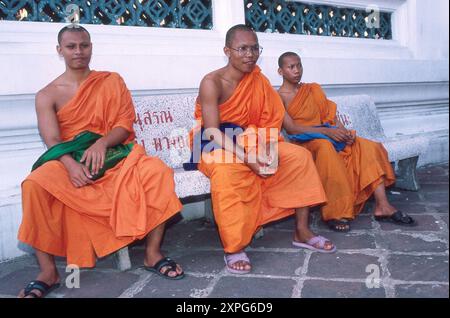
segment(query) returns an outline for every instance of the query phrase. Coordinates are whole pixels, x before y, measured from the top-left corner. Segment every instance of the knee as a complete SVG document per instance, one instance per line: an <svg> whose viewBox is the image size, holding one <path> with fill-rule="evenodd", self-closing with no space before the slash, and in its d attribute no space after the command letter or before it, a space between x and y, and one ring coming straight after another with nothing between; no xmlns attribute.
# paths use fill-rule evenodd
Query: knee
<svg viewBox="0 0 450 318"><path fill-rule="evenodd" d="M280 160L285 161L293 161L298 163L306 161L310 161L312 160L312 156L311 152L307 149L301 146L295 145L291 145L291 147L286 151L285 151L281 153L285 155L284 156L280 155Z"/></svg>
<svg viewBox="0 0 450 318"><path fill-rule="evenodd" d="M158 160L158 168L160 172L161 173L165 175L173 176L173 169L166 164L166 163L159 159Z"/></svg>
<svg viewBox="0 0 450 318"><path fill-rule="evenodd" d="M218 184L222 185L226 184L233 188L238 186L242 187L242 180L244 179L248 181L250 179L256 178L256 176L245 164L233 163L216 164L213 169L210 177L213 184Z"/></svg>
<svg viewBox="0 0 450 318"><path fill-rule="evenodd" d="M331 141L324 139L317 139L313 141L312 140L313 146L313 151L316 157L320 157L319 158L324 156L328 158L331 156L333 156L337 155L337 151L335 150L334 146Z"/></svg>
<svg viewBox="0 0 450 318"><path fill-rule="evenodd" d="M21 186L22 190L22 195L32 193L39 192L42 188L39 184L31 180L26 179L22 184Z"/></svg>
<svg viewBox="0 0 450 318"><path fill-rule="evenodd" d="M161 175L172 177L173 175L173 169L170 167L158 157L151 157L151 164L148 165L151 166L150 171L155 172Z"/></svg>
<svg viewBox="0 0 450 318"><path fill-rule="evenodd" d="M213 170L212 178L224 179L232 175L234 170L233 167L235 164L230 163L228 163L223 164L216 164Z"/></svg>
<svg viewBox="0 0 450 318"><path fill-rule="evenodd" d="M318 150L321 151L325 151L334 150L334 146L333 146L332 142L326 139L317 139L313 141L316 143Z"/></svg>

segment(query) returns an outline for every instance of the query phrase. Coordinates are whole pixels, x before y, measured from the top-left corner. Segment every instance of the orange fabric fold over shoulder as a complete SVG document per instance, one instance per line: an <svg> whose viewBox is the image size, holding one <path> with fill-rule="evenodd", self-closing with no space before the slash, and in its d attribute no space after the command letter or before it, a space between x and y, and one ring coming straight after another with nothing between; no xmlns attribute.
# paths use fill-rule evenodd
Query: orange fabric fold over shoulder
<svg viewBox="0 0 450 318"><path fill-rule="evenodd" d="M268 80L261 72L260 67L256 68L252 73L246 75L238 85L233 94L226 102L219 106L220 118L220 123L232 123L245 129L244 133L238 138L238 142L246 148L251 147L249 140L255 137L260 138L265 138L264 142L270 142L273 137L267 130L276 129L275 140L278 140L278 168L274 175L265 180L256 174L245 164L238 162L235 155L222 150L216 150L208 154L203 155L198 167L200 171L210 178L213 210L225 252L234 253L243 249L248 245L257 229L265 224L293 214L295 208L316 205L326 201L324 192L309 152L300 147L283 142L280 132L285 112L281 99ZM197 102L195 112L195 117L200 124L202 120L202 113L201 104ZM222 158L233 158L234 162L224 162ZM219 161L209 160L218 157Z"/></svg>
<svg viewBox="0 0 450 318"><path fill-rule="evenodd" d="M362 211L365 203L370 197L378 186L382 183L386 186L392 185L395 181L395 176L386 151L382 144L362 138L356 137L354 144L337 153L329 141L321 139L314 140L299 144L311 152L326 193L328 200L326 204L322 206L322 218L326 220L346 218L352 219ZM328 123L334 126L337 108L335 103L327 99L320 85L314 84L301 84L297 94L288 107L288 113L297 124L305 126L316 126Z"/></svg>
<svg viewBox="0 0 450 318"><path fill-rule="evenodd" d="M67 256L67 262L83 267L91 267L95 265L96 257L102 257L113 252L137 239L142 239L150 231L181 210L182 206L174 191L173 171L157 158L146 156L143 146L135 144L129 156L107 172L93 184L79 188L74 187L65 168L60 161L49 161L31 173L22 184L23 200L23 217L18 236L19 240L45 252L55 255ZM125 143L132 142L135 138L133 127L135 112L130 93L121 77L116 73L92 71L71 100L57 112L62 141L72 140L80 132L87 130L103 135L107 134L116 127L122 127L131 133Z"/></svg>
<svg viewBox="0 0 450 318"><path fill-rule="evenodd" d="M325 124L336 125L335 120L337 108L336 104L332 101L327 99L325 94L320 86L315 83L302 83L296 95L287 108L288 113L298 124L308 126L317 126Z"/></svg>
<svg viewBox="0 0 450 318"><path fill-rule="evenodd" d="M263 129L275 128L280 132L285 112L281 99L268 80L261 72L260 68L256 66L254 71L246 75L240 82L235 90L234 94L224 103L220 107L220 123L233 123L245 129L251 127ZM195 118L201 126L202 122L202 108L198 98L195 109ZM265 136L269 139L270 133L266 131Z"/></svg>

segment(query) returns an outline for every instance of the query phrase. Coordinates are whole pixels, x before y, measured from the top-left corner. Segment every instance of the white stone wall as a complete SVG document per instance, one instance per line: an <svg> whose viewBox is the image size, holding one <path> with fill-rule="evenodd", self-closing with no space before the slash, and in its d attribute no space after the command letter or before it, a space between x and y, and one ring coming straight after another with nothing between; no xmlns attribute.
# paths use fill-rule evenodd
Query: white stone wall
<svg viewBox="0 0 450 318"><path fill-rule="evenodd" d="M399 134L422 134L430 139L430 151L421 159L420 164L448 161L448 129L449 95L448 91L449 51L448 44L449 28L448 0L404 0L307 0L311 2L364 8L372 4L393 12L394 20L393 31L394 39L389 41L281 34L258 34L264 51L259 64L275 86L281 83L276 64L278 56L285 51L296 51L304 58L304 81L322 83L329 96L367 94L373 96L378 108L383 126L388 136ZM64 71L64 64L56 53L56 35L63 24L49 23L0 21L0 251L0 261L20 255L16 238L17 228L21 218L20 197L20 183L28 173L32 163L44 149L37 132L34 105L34 93ZM90 25L85 26L91 33L94 46L94 54L91 65L93 69L118 71L123 77L134 95L165 94L175 91L191 92L197 90L201 78L207 73L224 65L226 61L222 51L225 34L230 26L245 22L243 0L213 0L214 30L190 30Z"/></svg>

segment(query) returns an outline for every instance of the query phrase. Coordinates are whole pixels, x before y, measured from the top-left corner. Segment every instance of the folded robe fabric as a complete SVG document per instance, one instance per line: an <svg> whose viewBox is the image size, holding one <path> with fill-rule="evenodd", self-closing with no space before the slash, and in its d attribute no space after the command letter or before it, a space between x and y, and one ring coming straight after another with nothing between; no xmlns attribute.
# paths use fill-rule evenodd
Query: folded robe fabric
<svg viewBox="0 0 450 318"><path fill-rule="evenodd" d="M84 267L95 267L96 258L105 256L137 240L145 238L148 233L180 211L182 206L175 192L174 171L158 158L147 156L143 147L135 142L135 134L133 128L135 113L131 95L122 78L116 73L91 71L72 98L56 112L62 142L69 142L85 130L105 137L114 128L120 127L130 132L129 137L122 143L127 147L133 146L131 152L113 167L105 171L104 175L93 183L82 187L75 187L65 166L58 160L47 161L31 172L22 184L22 196L23 214L18 236L20 241L49 254L68 258L66 263Z"/></svg>
<svg viewBox="0 0 450 318"><path fill-rule="evenodd" d="M66 154L70 154L76 161L80 162L84 152L98 140L103 136L89 131L85 131L76 136L73 140L61 143L54 146L49 149L42 155L38 159L32 166L32 171L33 171L45 163L51 160L56 160ZM104 164L97 174L93 175L92 180L96 180L102 177L107 170L112 168L123 159L132 151L134 144L132 143L125 144L120 144L107 149L105 156Z"/></svg>
<svg viewBox="0 0 450 318"><path fill-rule="evenodd" d="M378 186L382 183L386 186L392 185L395 181L395 177L392 167L389 162L387 152L381 143L374 142L357 136L352 145L346 145L341 151L337 152L335 146L326 139L315 139L297 144L309 150L312 154L328 199L326 204L321 207L323 221L345 218L352 219L362 211L365 203L370 197ZM297 94L287 107L287 111L291 118L299 125L312 127L324 125L336 126L337 105L327 98L320 85L313 83L302 83L299 88Z"/></svg>
<svg viewBox="0 0 450 318"><path fill-rule="evenodd" d="M330 141L333 145L337 152L341 151L345 148L346 144L347 143L342 142L338 142L327 136L323 134L319 133L302 133L304 134L300 134L288 135L288 138L293 141L296 141L301 143L309 141L316 139L324 139ZM336 126L332 126L328 124L317 126L313 126L316 127L337 128Z"/></svg>
<svg viewBox="0 0 450 318"><path fill-rule="evenodd" d="M237 253L249 244L254 234L262 225L293 214L296 208L320 204L326 200L324 192L310 153L301 147L285 142L280 134L282 122L286 111L280 98L268 80L257 66L252 72L245 75L228 100L219 106L220 123L228 123L241 127L244 131L237 138L236 142L248 153L255 151L255 145L278 142L278 167L275 174L265 179L256 174L249 166L237 160L228 163L227 158L236 159L235 155L222 149L216 149L210 152L202 152L197 169L210 178L212 203L214 215L225 253ZM197 100L195 114L198 124L191 135L200 132L203 124L201 102Z"/></svg>

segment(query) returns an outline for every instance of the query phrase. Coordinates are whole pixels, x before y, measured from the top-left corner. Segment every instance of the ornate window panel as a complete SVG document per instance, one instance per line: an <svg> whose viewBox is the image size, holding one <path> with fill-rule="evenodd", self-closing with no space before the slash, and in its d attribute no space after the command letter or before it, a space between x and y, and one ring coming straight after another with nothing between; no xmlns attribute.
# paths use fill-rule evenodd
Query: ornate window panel
<svg viewBox="0 0 450 318"><path fill-rule="evenodd" d="M211 0L115 0L83 1L75 0L71 1L63 0L0 0L0 20L54 22L69 22L76 20L84 24L93 24L139 26L196 29L212 29L212 7Z"/></svg>
<svg viewBox="0 0 450 318"><path fill-rule="evenodd" d="M378 39L384 39L388 40L392 39L391 12L381 12L372 7L368 7L367 10L356 8L348 8L319 4L311 4L299 1L277 0L244 0L245 6L245 10L246 24L259 32L280 33L344 37Z"/></svg>

